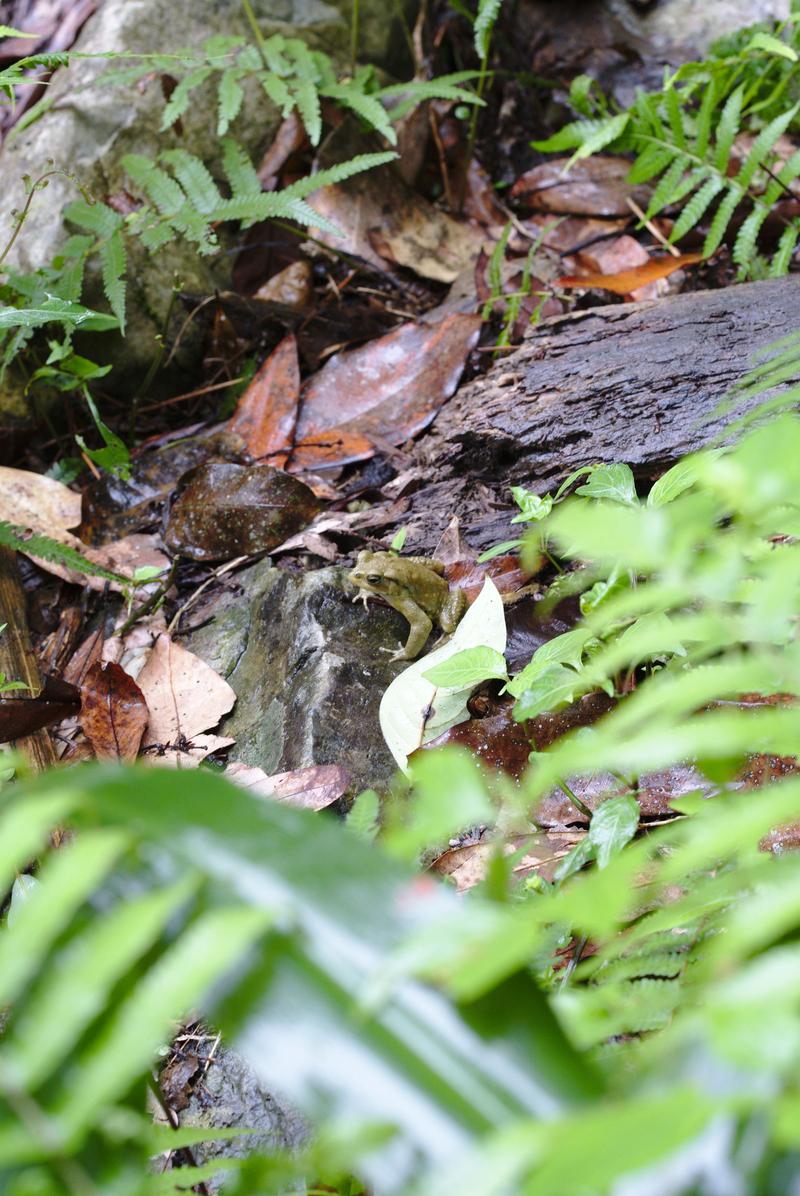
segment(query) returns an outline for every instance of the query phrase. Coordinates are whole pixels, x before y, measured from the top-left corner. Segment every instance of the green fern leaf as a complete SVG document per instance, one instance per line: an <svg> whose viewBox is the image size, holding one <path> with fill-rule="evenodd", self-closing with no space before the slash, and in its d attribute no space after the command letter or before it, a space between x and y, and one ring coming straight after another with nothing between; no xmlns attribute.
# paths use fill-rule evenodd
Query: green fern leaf
<svg viewBox="0 0 800 1196"><path fill-rule="evenodd" d="M662 174L672 161L674 156L673 150L658 143L647 144L627 175L627 181L633 185L637 185L648 181Z"/></svg>
<svg viewBox="0 0 800 1196"><path fill-rule="evenodd" d="M240 111L244 97L244 92L239 81L243 71L235 69L231 69L223 72L220 78L218 89L218 115L217 134L220 138L226 134L232 122Z"/></svg>
<svg viewBox="0 0 800 1196"><path fill-rule="evenodd" d="M478 8L473 26L474 42L477 53L482 62L488 57L489 45L492 33L497 20L502 0L479 0Z"/></svg>
<svg viewBox="0 0 800 1196"><path fill-rule="evenodd" d="M93 563L72 547L43 534L28 534L25 529L4 521L0 521L0 545L61 565L87 575L98 576L110 581L127 584L129 580L121 575L105 569Z"/></svg>
<svg viewBox="0 0 800 1196"><path fill-rule="evenodd" d="M260 48L265 62L270 72L281 77L288 77L292 72L291 65L283 55L287 42L285 37L280 34L276 34L263 41Z"/></svg>
<svg viewBox="0 0 800 1196"><path fill-rule="evenodd" d="M281 110L282 115L285 119L293 109L294 103L288 87L278 75L272 73L261 76L262 87L269 99Z"/></svg>
<svg viewBox="0 0 800 1196"><path fill-rule="evenodd" d="M178 82L169 98L162 115L160 130L165 131L177 122L187 109L191 98L191 93L206 80L213 70L211 66L203 66L191 72Z"/></svg>
<svg viewBox="0 0 800 1196"><path fill-rule="evenodd" d="M100 238L109 237L123 225L123 218L109 206L99 201L89 203L83 200L77 200L68 205L64 211L65 219L86 231L95 233Z"/></svg>
<svg viewBox="0 0 800 1196"><path fill-rule="evenodd" d="M684 127L684 115L678 95L674 88L668 88L666 92L666 107L669 124L673 140L677 148L683 150L687 149L687 139Z"/></svg>
<svg viewBox="0 0 800 1196"><path fill-rule="evenodd" d="M770 210L766 205L757 204L739 228L732 250L732 260L744 270L752 262L755 255L757 238L763 224L769 214Z"/></svg>
<svg viewBox="0 0 800 1196"><path fill-rule="evenodd" d="M126 269L126 251L121 231L117 230L106 240L102 242L99 248L104 292L112 311L119 322L120 332L125 335L125 309L126 283L123 277Z"/></svg>
<svg viewBox="0 0 800 1196"><path fill-rule="evenodd" d="M648 220L657 214L666 206L672 203L675 192L687 171L688 163L686 156L678 151L673 151L676 155L670 166L664 174L655 189L646 213Z"/></svg>
<svg viewBox="0 0 800 1196"><path fill-rule="evenodd" d="M705 158L710 142L713 119L718 103L718 86L716 78L713 78L704 90L703 96L697 118L693 149L698 158Z"/></svg>
<svg viewBox="0 0 800 1196"><path fill-rule="evenodd" d="M622 137L630 123L630 115L626 111L609 118L576 149L567 166L567 170L575 162L590 156L609 146Z"/></svg>
<svg viewBox="0 0 800 1196"><path fill-rule="evenodd" d="M734 212L739 203L746 197L737 187L729 186L727 192L717 210L714 217L703 247L703 256L707 257L714 253L721 243Z"/></svg>
<svg viewBox="0 0 800 1196"><path fill-rule="evenodd" d="M723 108L718 125L715 150L714 164L717 170L722 174L726 173L733 143L740 127L743 98L743 88L739 87L730 95Z"/></svg>
<svg viewBox="0 0 800 1196"><path fill-rule="evenodd" d="M787 273L800 235L800 224L795 222L784 230L779 241L777 250L772 259L770 270L770 277L779 277Z"/></svg>
<svg viewBox="0 0 800 1196"><path fill-rule="evenodd" d="M222 197L209 171L197 157L181 149L164 152L161 157L171 168L192 206L205 215L211 212L221 201Z"/></svg>
<svg viewBox="0 0 800 1196"><path fill-rule="evenodd" d="M289 55L294 65L294 73L298 78L312 82L316 84L320 82L320 72L317 60L304 41L298 38L291 38L286 40L286 51Z"/></svg>
<svg viewBox="0 0 800 1196"><path fill-rule="evenodd" d="M157 218L151 209L149 213L150 221L142 223L138 230L142 244L151 251L157 251L175 239L177 230L173 229L170 224Z"/></svg>
<svg viewBox="0 0 800 1196"><path fill-rule="evenodd" d="M474 92L463 88L461 84L479 76L479 71L460 71L431 80L413 80L403 84L394 84L381 89L375 97L382 100L398 101L390 104L391 119L396 122L425 100L436 99L450 100L457 103L485 106L485 101Z"/></svg>
<svg viewBox="0 0 800 1196"><path fill-rule="evenodd" d="M224 200L212 215L216 221L238 220L250 223L263 220L274 219L291 220L306 226L319 228L341 237L341 230L313 209L302 199L290 196L285 196L283 192L263 192L257 196L247 195Z"/></svg>
<svg viewBox="0 0 800 1196"><path fill-rule="evenodd" d="M322 128L319 93L313 81L309 79L301 79L294 83L291 92L293 100L312 145L317 146L319 142Z"/></svg>
<svg viewBox="0 0 800 1196"><path fill-rule="evenodd" d="M394 146L397 142L397 136L388 113L381 102L373 96L367 95L348 84L336 84L323 88L319 94L335 100L341 105L349 108L362 118L367 124L385 137Z"/></svg>
<svg viewBox="0 0 800 1196"><path fill-rule="evenodd" d="M674 243L678 241L698 223L714 200L725 187L725 182L716 175L707 180L696 192L684 208L674 226L669 240Z"/></svg>
<svg viewBox="0 0 800 1196"><path fill-rule="evenodd" d="M122 164L133 182L140 186L162 214L169 215L179 210L185 203L186 198L180 185L164 171L157 167L151 159L137 154L129 154L122 157Z"/></svg>
<svg viewBox="0 0 800 1196"><path fill-rule="evenodd" d="M571 122L564 126L555 134L544 140L535 140L531 142L532 147L543 152L562 152L566 150L581 147L597 134L603 134L607 129L612 118L608 117L589 119L583 119Z"/></svg>
<svg viewBox="0 0 800 1196"><path fill-rule="evenodd" d="M262 194L262 187L258 175L248 155L238 142L231 138L225 138L222 143L223 153L223 168L234 197Z"/></svg>
<svg viewBox="0 0 800 1196"><path fill-rule="evenodd" d="M357 155L353 158L299 180L279 193L282 197L303 198L324 187L338 183L356 174L387 164L396 159L398 155L391 151Z"/></svg>
<svg viewBox="0 0 800 1196"><path fill-rule="evenodd" d="M749 186L757 169L761 166L780 136L784 133L796 114L800 105L796 105L774 119L761 131L756 139L746 160L734 181L743 190Z"/></svg>

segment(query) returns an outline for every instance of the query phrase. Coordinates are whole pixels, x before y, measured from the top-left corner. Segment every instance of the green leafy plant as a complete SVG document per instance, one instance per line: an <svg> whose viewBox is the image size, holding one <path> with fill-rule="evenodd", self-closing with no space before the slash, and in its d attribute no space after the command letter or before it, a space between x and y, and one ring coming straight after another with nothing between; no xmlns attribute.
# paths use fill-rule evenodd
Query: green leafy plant
<svg viewBox="0 0 800 1196"><path fill-rule="evenodd" d="M159 59L155 64L178 80L165 106L161 127L163 132L173 126L186 112L197 89L212 80L217 92L217 136L224 137L242 110L247 80L253 80L286 117L296 112L313 146L319 143L323 128L322 104L326 100L355 113L367 127L396 145L394 122L422 100L447 99L478 106L482 102L478 95L462 86L475 77L476 71L461 71L432 80L415 80L381 87L372 66L356 66L350 77L340 77L330 56L319 50L311 50L304 41L278 33L264 38L251 12L254 42L241 37L216 36L205 43L202 56L190 55ZM152 56L133 66L114 67L101 78L106 82L128 85L154 69Z"/></svg>
<svg viewBox="0 0 800 1196"><path fill-rule="evenodd" d="M713 49L706 60L681 67L658 92L640 92L629 109L616 113L585 75L572 83L571 98L580 117L546 140L533 143L538 149L553 152L574 151L571 162L602 150L635 155L628 181L655 184L646 215L649 220L668 208L680 209L669 239L676 243L710 215L702 250L706 257L714 253L727 236L735 213L747 213L732 238L732 253L743 277L765 270L776 277L787 272L800 235L800 221L794 217L781 217L784 227L768 268L761 264L757 251L759 234L779 199L785 198L800 175L800 151L784 154L780 138L797 125L800 102L795 72L800 40L797 23L791 20L765 29L756 27Z"/></svg>
<svg viewBox="0 0 800 1196"><path fill-rule="evenodd" d="M94 563L71 546L41 533L33 533L0 519L0 546L23 552L91 576L98 576L125 586L129 585L129 579Z"/></svg>

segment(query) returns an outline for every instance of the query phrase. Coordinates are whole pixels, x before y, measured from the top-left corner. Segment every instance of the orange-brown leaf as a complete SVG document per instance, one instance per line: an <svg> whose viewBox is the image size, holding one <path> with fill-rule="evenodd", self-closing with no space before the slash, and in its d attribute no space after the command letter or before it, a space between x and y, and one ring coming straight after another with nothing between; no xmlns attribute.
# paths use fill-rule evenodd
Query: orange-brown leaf
<svg viewBox="0 0 800 1196"><path fill-rule="evenodd" d="M556 285L565 288L596 288L605 289L619 295L626 295L640 287L668 276L677 270L704 260L702 253L688 253L676 257L666 256L651 259L647 264L615 274L606 274L593 273L582 276L572 275L560 277Z"/></svg>
<svg viewBox="0 0 800 1196"><path fill-rule="evenodd" d="M228 426L228 431L240 436L251 456L257 459L267 459L268 463L280 469L285 465L292 443L297 417L300 388L300 375L296 339L291 333L283 338L255 375L241 398Z"/></svg>
<svg viewBox="0 0 800 1196"><path fill-rule="evenodd" d="M89 669L81 687L81 723L98 759L132 761L136 759L149 716L145 698L136 682L116 663L98 662Z"/></svg>

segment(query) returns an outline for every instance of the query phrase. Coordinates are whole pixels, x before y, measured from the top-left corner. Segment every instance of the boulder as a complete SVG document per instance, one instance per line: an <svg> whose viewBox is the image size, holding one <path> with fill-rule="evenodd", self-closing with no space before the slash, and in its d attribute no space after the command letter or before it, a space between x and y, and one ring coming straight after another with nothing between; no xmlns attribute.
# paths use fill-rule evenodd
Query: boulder
<svg viewBox="0 0 800 1196"><path fill-rule="evenodd" d="M395 610L372 603L368 611L352 602L353 590L345 581L346 570L332 567L303 573L274 568L265 560L240 573L225 598L214 597L204 609L192 613L196 630L181 641L224 675L237 693L237 704L220 731L237 739L230 757L272 773L319 764L341 764L351 772L353 794L368 785L380 785L392 776L396 768L381 735L377 711L384 691L404 665L390 662L386 649L394 650L407 636L407 623Z"/></svg>
<svg viewBox="0 0 800 1196"><path fill-rule="evenodd" d="M133 152L154 158L161 150L180 147L200 156L214 173L220 162L215 88L209 81L198 92L178 126L159 132L164 105L163 75L156 71L136 84L99 83L97 78L117 64L95 57L74 59L69 67L55 72L48 93L49 109L27 129L11 135L0 154L0 203L4 212L22 208L25 198L23 175L35 179L54 167L69 173L52 175L44 192L35 198L8 262L26 271L48 263L66 238L65 228L54 215L79 194L79 185L99 199L124 195L126 180L120 159ZM129 323L125 342L117 334L104 334L103 360L112 352L117 368L107 381L126 394L136 390L154 357L176 285L186 293L205 296L229 284L233 255L224 252L205 258L189 242L174 242L151 254L134 245L129 262ZM105 53L166 54L186 49L198 54L205 40L217 34L251 36L240 0L104 0L76 42L75 51L93 56ZM349 57L351 0L251 0L263 34L279 32L304 39L312 48L323 49L345 68ZM361 0L359 49L363 60L390 67L404 40L398 36L394 12L381 0ZM229 130L255 160L269 144L282 117L259 86L249 87L244 106ZM198 366L197 346L189 332L174 363L173 379ZM91 298L101 300L98 279ZM178 323L187 313L177 310Z"/></svg>

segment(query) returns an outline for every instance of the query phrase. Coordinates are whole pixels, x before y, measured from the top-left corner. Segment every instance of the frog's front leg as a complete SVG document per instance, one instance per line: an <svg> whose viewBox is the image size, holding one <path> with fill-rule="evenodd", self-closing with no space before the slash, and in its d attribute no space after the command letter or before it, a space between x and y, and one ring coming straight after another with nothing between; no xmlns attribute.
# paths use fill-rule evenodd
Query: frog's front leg
<svg viewBox="0 0 800 1196"><path fill-rule="evenodd" d="M422 608L409 598L393 602L394 607L408 620L410 629L406 643L403 648L392 654L391 660L411 660L417 657L424 647L431 633L433 625L431 620Z"/></svg>
<svg viewBox="0 0 800 1196"><path fill-rule="evenodd" d="M451 591L443 605L439 619L440 626L445 633L449 635L454 632L465 612L467 607L467 602L465 592L459 588Z"/></svg>

